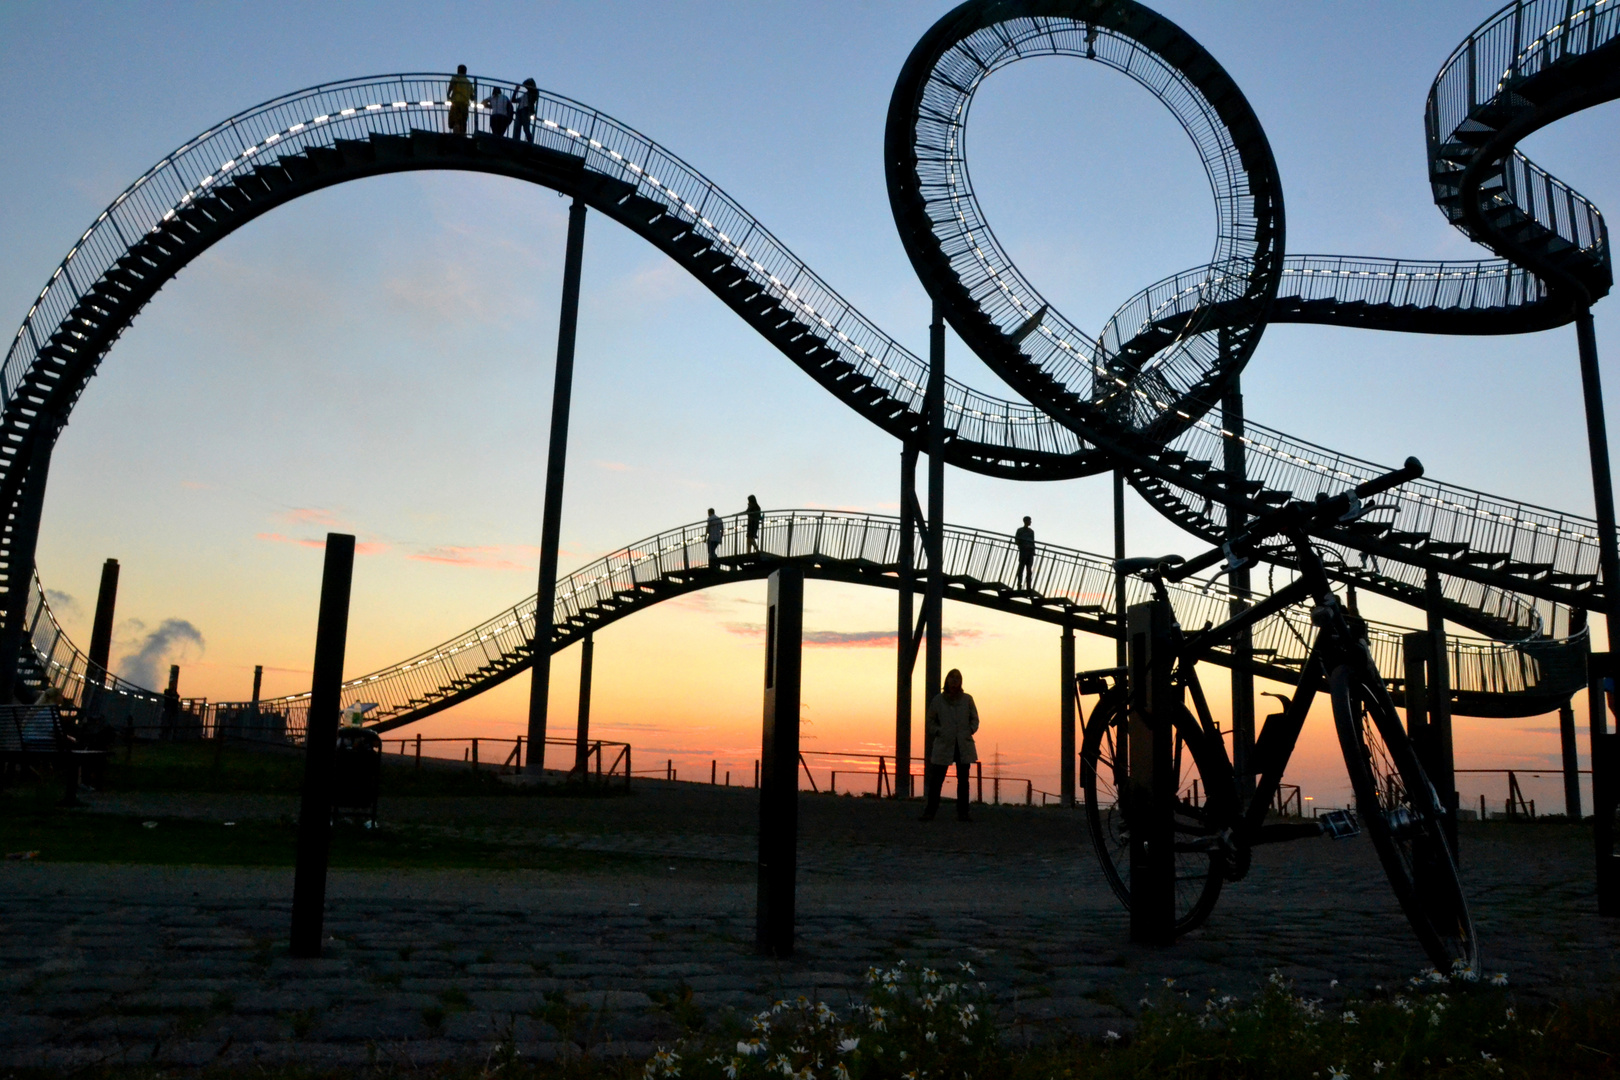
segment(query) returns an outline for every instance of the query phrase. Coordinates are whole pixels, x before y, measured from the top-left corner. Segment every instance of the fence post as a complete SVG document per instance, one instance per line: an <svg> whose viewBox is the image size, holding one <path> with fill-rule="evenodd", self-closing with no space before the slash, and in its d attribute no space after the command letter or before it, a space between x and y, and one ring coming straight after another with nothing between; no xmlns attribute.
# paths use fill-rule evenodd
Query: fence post
<svg viewBox="0 0 1620 1080"><path fill-rule="evenodd" d="M471 765L474 772L478 771L479 763L479 739L474 737L471 741Z"/></svg>
<svg viewBox="0 0 1620 1080"><path fill-rule="evenodd" d="M984 803L983 794L983 786L982 761L976 761L975 765L976 789L976 802L982 805Z"/></svg>
<svg viewBox="0 0 1620 1080"><path fill-rule="evenodd" d="M593 632L587 631L581 645L581 650L575 760L574 769L583 778L588 770L588 746L594 651Z"/></svg>
<svg viewBox="0 0 1620 1080"><path fill-rule="evenodd" d="M1130 939L1143 944L1168 944L1174 937L1175 905L1174 815L1177 779L1173 771L1172 711L1175 707L1169 613L1157 600L1130 606L1128 614L1129 709L1127 739L1130 846Z"/></svg>
<svg viewBox="0 0 1620 1080"><path fill-rule="evenodd" d="M796 566L786 566L770 575L768 596L761 769L759 776L759 842L756 926L756 951L763 955L782 957L792 955L794 942L799 749L803 596L804 572Z"/></svg>
<svg viewBox="0 0 1620 1080"><path fill-rule="evenodd" d="M419 732L415 738L415 767L416 771L420 772L422 755L422 737Z"/></svg>
<svg viewBox="0 0 1620 1080"><path fill-rule="evenodd" d="M297 839L290 950L294 957L317 958L321 955L327 870L331 833L331 788L352 577L355 537L347 534L327 534L311 692L305 732L305 766Z"/></svg>

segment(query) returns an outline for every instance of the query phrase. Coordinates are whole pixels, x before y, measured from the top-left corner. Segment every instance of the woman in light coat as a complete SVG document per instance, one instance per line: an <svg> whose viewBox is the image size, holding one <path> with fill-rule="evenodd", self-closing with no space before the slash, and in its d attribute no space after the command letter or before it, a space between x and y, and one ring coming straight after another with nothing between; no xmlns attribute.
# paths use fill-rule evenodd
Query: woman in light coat
<svg viewBox="0 0 1620 1080"><path fill-rule="evenodd" d="M943 691L928 704L925 716L925 734L928 750L925 771L926 805L920 820L931 821L936 815L947 768L955 763L957 777L957 817L959 821L969 821L969 765L978 760L973 737L979 727L979 718L973 698L963 692L961 671L953 668L945 677Z"/></svg>

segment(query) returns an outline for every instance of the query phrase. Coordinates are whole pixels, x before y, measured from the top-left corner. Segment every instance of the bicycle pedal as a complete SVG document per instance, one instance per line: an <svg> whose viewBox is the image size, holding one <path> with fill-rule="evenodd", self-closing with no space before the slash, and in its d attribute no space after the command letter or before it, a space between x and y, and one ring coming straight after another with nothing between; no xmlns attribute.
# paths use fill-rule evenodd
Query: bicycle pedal
<svg viewBox="0 0 1620 1080"><path fill-rule="evenodd" d="M1348 840L1358 835L1361 831L1359 821L1352 810L1336 810L1319 816L1317 820L1323 834L1334 840Z"/></svg>

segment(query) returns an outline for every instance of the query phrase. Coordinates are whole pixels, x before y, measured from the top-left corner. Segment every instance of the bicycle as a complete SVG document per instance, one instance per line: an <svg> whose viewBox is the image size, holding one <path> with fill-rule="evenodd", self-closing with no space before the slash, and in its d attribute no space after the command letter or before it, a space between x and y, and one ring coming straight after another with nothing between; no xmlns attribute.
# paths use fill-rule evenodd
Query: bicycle
<svg viewBox="0 0 1620 1080"><path fill-rule="evenodd" d="M1363 501L1422 475L1422 463L1410 457L1404 467L1333 497L1291 502L1251 522L1244 533L1188 562L1176 556L1120 560L1117 572L1142 576L1170 615L1172 762L1174 776L1175 934L1187 933L1209 918L1224 882L1246 876L1254 846L1325 835L1343 839L1367 831L1400 903L1426 953L1440 969L1478 968L1477 942L1447 836L1445 811L1414 750L1368 649L1364 624L1334 594L1322 556L1308 536L1312 524L1354 520L1379 507ZM1291 701L1267 719L1255 741L1249 776L1238 778L1219 728L1211 715L1197 673L1196 662L1258 622L1306 600L1312 603L1311 622L1318 630ZM1084 729L1080 768L1088 828L1109 884L1129 910L1131 903L1128 868L1133 807L1127 791L1129 699L1125 668L1082 672L1076 679L1078 693L1101 696ZM1335 811L1310 822L1265 821L1313 700L1325 689L1330 694L1337 733L1355 796L1356 811ZM1293 565L1297 579L1225 622L1188 633L1175 620L1166 584L1182 581L1225 560L1228 573L1255 561L1261 553L1274 562Z"/></svg>

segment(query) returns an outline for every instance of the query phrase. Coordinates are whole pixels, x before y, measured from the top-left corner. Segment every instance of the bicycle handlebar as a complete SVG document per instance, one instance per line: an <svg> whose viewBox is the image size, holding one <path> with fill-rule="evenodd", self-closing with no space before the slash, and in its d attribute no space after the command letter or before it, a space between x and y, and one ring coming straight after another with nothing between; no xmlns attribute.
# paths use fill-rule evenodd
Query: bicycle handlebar
<svg viewBox="0 0 1620 1080"><path fill-rule="evenodd" d="M1362 499L1382 493L1423 475L1424 467L1417 457L1408 457L1403 467L1374 478L1336 496L1319 495L1314 503L1295 500L1253 521L1244 532L1230 541L1165 572L1162 577L1168 582L1178 582L1214 565L1243 545L1264 537L1331 518L1342 518Z"/></svg>

